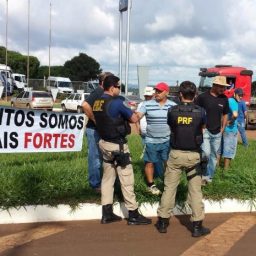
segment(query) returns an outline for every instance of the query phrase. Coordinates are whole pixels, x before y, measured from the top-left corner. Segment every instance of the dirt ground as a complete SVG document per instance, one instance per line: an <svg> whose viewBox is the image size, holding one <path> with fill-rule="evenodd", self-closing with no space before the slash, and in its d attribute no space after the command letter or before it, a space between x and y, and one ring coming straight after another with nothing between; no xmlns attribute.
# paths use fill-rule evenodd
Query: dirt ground
<svg viewBox="0 0 256 256"><path fill-rule="evenodd" d="M255 213L238 214L207 214L204 223L208 227L212 230L211 234L205 237L197 238L191 237L189 216L176 216L171 219L170 225L166 234L160 234L154 226L156 218L153 219L153 224L144 226L128 226L125 220L115 223L104 225L100 224L99 220L87 221L43 223L8 225L0 225L0 256L68 256L72 255L81 256L161 256L169 255L196 256L209 256L213 255L218 256L244 256L255 255L256 217Z"/></svg>
<svg viewBox="0 0 256 256"><path fill-rule="evenodd" d="M256 129L252 130L247 130L246 132L248 139L251 139L256 140Z"/></svg>

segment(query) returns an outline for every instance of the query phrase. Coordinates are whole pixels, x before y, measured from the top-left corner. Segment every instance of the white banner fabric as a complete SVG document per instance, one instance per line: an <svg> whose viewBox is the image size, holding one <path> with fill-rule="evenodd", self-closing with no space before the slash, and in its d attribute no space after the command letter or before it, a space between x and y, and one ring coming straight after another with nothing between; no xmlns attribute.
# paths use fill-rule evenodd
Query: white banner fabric
<svg viewBox="0 0 256 256"><path fill-rule="evenodd" d="M58 152L81 151L83 139L85 118L84 114L61 113L44 111L37 111L13 108L11 108L0 106L0 153L13 153L18 152L22 153L31 152L37 153L38 152Z"/></svg>

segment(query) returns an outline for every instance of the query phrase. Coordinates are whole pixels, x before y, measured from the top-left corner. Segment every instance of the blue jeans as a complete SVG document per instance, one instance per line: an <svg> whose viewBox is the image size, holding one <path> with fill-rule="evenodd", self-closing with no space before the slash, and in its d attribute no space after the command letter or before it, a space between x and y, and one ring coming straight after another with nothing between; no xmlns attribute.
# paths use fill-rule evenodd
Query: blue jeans
<svg viewBox="0 0 256 256"><path fill-rule="evenodd" d="M238 122L237 124L238 126L238 130L240 134L242 141L243 145L246 147L248 147L248 142L245 129L245 123L243 122Z"/></svg>
<svg viewBox="0 0 256 256"><path fill-rule="evenodd" d="M88 152L88 175L89 185L93 188L99 188L101 185L101 173L102 159L102 155L99 148L99 142L100 138L98 133L95 129L87 128L86 129L87 142Z"/></svg>
<svg viewBox="0 0 256 256"><path fill-rule="evenodd" d="M161 177L163 177L164 173L164 166L163 161L159 160L159 161L154 163L154 178ZM141 136L142 140L142 144L144 148L145 146L145 136Z"/></svg>
<svg viewBox="0 0 256 256"><path fill-rule="evenodd" d="M234 159L235 155L236 155L237 141L237 131L235 132L224 132L222 136L221 145L221 146L218 153L224 158Z"/></svg>
<svg viewBox="0 0 256 256"><path fill-rule="evenodd" d="M217 159L217 153L220 147L222 134L221 133L215 134L210 133L206 128L203 133L203 143L201 147L203 152L208 159L207 171L206 176L209 176L209 178L213 178L216 167Z"/></svg>

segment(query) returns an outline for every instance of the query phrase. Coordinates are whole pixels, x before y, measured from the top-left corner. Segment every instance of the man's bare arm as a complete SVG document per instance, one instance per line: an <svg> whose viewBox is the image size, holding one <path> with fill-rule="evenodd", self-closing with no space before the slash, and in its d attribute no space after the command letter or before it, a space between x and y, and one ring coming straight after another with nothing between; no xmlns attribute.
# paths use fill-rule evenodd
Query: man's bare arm
<svg viewBox="0 0 256 256"><path fill-rule="evenodd" d="M226 115L223 115L222 119L222 123L221 132L223 133L224 130L227 124L228 118L228 114L224 114Z"/></svg>
<svg viewBox="0 0 256 256"><path fill-rule="evenodd" d="M138 116L139 120L146 114L141 112L136 112L137 116Z"/></svg>
<svg viewBox="0 0 256 256"><path fill-rule="evenodd" d="M139 121L145 114L140 112L134 112L129 121L131 123L135 123Z"/></svg>
<svg viewBox="0 0 256 256"><path fill-rule="evenodd" d="M96 123L92 109L90 105L85 101L84 101L82 105L82 107L84 112L90 120L92 120L96 125Z"/></svg>
<svg viewBox="0 0 256 256"><path fill-rule="evenodd" d="M245 120L247 117L247 113L249 112L245 111L244 114Z"/></svg>
<svg viewBox="0 0 256 256"><path fill-rule="evenodd" d="M133 113L129 120L130 123L137 123L138 122L140 118L139 119L138 113Z"/></svg>

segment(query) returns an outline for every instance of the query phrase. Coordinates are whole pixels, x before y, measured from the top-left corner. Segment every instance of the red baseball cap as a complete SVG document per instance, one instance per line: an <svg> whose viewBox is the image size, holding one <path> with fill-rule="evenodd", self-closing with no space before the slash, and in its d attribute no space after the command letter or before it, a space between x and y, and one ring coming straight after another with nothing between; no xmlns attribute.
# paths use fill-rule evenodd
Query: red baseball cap
<svg viewBox="0 0 256 256"><path fill-rule="evenodd" d="M165 91L169 92L169 85L167 83L162 82L158 83L155 87L155 89L161 91Z"/></svg>

